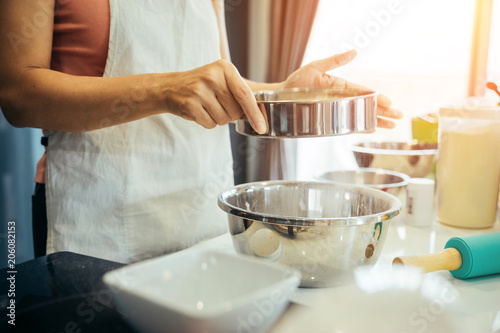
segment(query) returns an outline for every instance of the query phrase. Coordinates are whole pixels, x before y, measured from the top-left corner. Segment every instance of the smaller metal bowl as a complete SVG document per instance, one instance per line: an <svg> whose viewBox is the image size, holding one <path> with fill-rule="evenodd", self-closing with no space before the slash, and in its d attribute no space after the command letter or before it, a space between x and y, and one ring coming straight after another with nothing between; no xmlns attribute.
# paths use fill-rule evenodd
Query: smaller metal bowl
<svg viewBox="0 0 500 333"><path fill-rule="evenodd" d="M361 185L381 190L391 194L399 198L399 195L406 190L405 189L411 179L408 175L398 172L388 170L373 168L361 168L357 170L350 170L332 171L326 172L318 176L317 179L323 181L332 181L350 184Z"/></svg>
<svg viewBox="0 0 500 333"><path fill-rule="evenodd" d="M258 105L267 121L268 125L268 132L262 135L257 133L246 120L241 119L236 121L236 132L246 135L273 138L294 138L330 136L373 131L376 127L377 121L376 109L378 92L366 89L349 89L331 88L327 89L311 88L293 88L273 91L259 91L254 94Z"/></svg>
<svg viewBox="0 0 500 333"><path fill-rule="evenodd" d="M401 201L403 211L406 206L406 188L411 178L407 175L399 172L381 169L371 168L361 168L357 170L351 170L331 171L323 173L316 177L319 181L330 181L358 185L362 185L383 191L393 195ZM397 218L403 218L405 214L401 214Z"/></svg>
<svg viewBox="0 0 500 333"><path fill-rule="evenodd" d="M359 167L364 168L376 168L394 171L402 173L414 178L422 178L427 176L432 170L434 164L434 160L437 153L437 144L431 143L422 143L415 141L410 142L363 142L349 147L353 153Z"/></svg>

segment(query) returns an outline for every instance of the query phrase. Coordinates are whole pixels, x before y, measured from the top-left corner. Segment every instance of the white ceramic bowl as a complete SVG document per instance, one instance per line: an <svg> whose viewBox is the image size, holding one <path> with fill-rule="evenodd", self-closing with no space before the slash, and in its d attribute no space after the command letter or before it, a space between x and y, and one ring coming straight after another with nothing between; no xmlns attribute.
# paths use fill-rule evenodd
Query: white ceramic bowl
<svg viewBox="0 0 500 333"><path fill-rule="evenodd" d="M127 266L107 273L103 278L105 283L111 291L118 310L131 325L141 332L265 332L285 309L292 294L300 283L300 273L296 270L267 261L246 256L189 250Z"/></svg>

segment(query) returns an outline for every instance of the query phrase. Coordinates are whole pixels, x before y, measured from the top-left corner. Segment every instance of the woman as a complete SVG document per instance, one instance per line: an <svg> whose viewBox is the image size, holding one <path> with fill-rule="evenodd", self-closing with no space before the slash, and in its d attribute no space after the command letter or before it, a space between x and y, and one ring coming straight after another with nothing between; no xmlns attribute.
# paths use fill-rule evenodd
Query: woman
<svg viewBox="0 0 500 333"><path fill-rule="evenodd" d="M227 58L227 51L222 8L218 1L200 0L92 0L82 1L60 0L39 0L15 1L1 0L0 5L0 35L7 37L0 51L0 107L13 126L43 128L46 139L46 155L39 164L37 182L45 182L48 225L47 253L66 250L122 262L130 262L185 248L226 231L225 218L215 204L218 192L232 184L232 162L227 123L245 116L258 133L266 132L266 124L251 91L304 86L344 86L351 85L324 72L349 62L356 54L352 51L313 63L298 70L283 83L261 84L243 79ZM390 102L382 96L379 100L379 110L385 116L400 117L398 111L389 108ZM381 125L392 126L391 122L381 121Z"/></svg>

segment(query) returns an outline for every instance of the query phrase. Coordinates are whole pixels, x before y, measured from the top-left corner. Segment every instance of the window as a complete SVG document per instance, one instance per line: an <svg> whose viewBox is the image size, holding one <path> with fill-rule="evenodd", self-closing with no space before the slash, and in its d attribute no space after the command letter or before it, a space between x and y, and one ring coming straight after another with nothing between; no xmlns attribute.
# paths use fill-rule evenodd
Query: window
<svg viewBox="0 0 500 333"><path fill-rule="evenodd" d="M439 107L462 102L467 95L474 14L474 1L434 0L364 0L360 1L340 0L321 0L304 59L303 64L354 48L358 49L358 57L345 67L333 70L331 74L351 81L369 86L390 97L394 106L404 112L405 116L394 130L379 130L374 134L362 134L325 139L321 143L304 140L298 143L299 178L307 174L315 174L324 169L344 168L352 163L348 154L342 151L343 143L361 140L407 140L411 138L411 117L420 114L438 111ZM500 1L494 1L491 31L487 79L500 84ZM335 155L313 166L302 165L301 160L308 161L311 156L319 156L325 154ZM487 91L488 96L492 96L493 92Z"/></svg>

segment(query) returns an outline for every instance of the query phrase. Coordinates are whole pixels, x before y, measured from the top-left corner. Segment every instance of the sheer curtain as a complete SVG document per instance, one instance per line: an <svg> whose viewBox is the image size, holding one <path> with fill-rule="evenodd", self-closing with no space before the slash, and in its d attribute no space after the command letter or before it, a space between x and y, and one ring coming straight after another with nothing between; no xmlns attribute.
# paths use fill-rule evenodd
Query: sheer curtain
<svg viewBox="0 0 500 333"><path fill-rule="evenodd" d="M252 1L251 18L251 33L263 35L267 32L261 26L263 20L267 21L269 38L263 40L270 45L262 47L262 43L255 35L250 37L250 43L261 52L267 49L268 57L267 70L263 72L267 82L276 82L283 81L295 70L300 67L314 20L319 0L275 0L271 1ZM296 163L297 141L293 139L275 139L251 138L249 142L250 148L247 176L248 181L286 179L296 179ZM258 60L258 57L250 67L250 73ZM249 77L256 80L261 78ZM260 66L264 65L261 61Z"/></svg>
<svg viewBox="0 0 500 333"><path fill-rule="evenodd" d="M312 28L319 0L272 0L270 9L271 13L270 18L271 25L269 66L268 69L268 82L283 81L294 71L300 67Z"/></svg>

